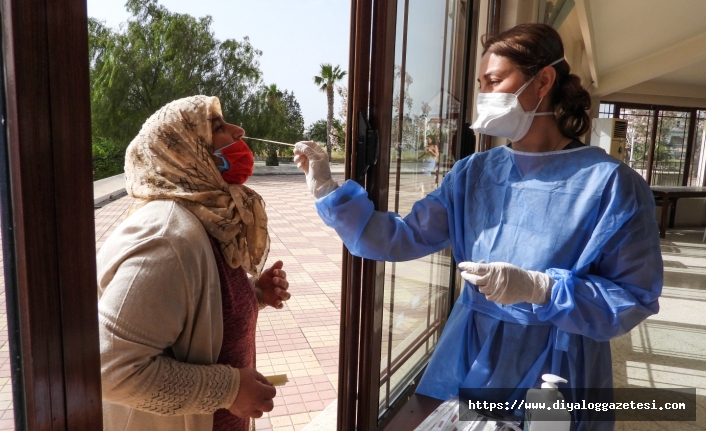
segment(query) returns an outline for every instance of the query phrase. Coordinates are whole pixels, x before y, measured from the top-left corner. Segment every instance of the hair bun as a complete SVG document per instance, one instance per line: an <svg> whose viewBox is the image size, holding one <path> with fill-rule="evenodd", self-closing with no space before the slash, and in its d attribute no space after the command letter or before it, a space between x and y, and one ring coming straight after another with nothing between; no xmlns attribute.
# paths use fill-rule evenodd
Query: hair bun
<svg viewBox="0 0 706 431"><path fill-rule="evenodd" d="M587 112L591 106L591 97L587 90L584 89L578 76L574 74L569 74L561 79L557 75L558 85L555 85L554 92L552 97L557 113L557 124L562 134L573 139L577 139L585 134L590 129L590 118Z"/></svg>

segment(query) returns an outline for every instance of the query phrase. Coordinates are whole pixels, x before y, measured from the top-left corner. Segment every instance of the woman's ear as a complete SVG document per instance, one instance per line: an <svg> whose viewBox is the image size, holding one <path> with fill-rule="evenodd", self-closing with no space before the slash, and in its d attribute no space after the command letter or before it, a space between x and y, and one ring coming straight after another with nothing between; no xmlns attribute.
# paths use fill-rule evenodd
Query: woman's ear
<svg viewBox="0 0 706 431"><path fill-rule="evenodd" d="M551 90L554 83L556 79L556 71L554 67L548 66L543 68L535 79L538 83L538 94L539 98L543 98L547 96Z"/></svg>

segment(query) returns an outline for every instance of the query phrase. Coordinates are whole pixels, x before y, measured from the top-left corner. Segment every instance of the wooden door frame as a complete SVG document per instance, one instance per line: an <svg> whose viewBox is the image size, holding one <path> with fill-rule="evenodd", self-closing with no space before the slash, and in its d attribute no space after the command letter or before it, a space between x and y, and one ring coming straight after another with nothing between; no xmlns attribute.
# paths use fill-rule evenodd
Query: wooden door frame
<svg viewBox="0 0 706 431"><path fill-rule="evenodd" d="M1 0L5 100L5 129L7 146L2 148L8 163L8 189L4 190L3 210L12 220L3 220L3 237L9 240L4 251L10 254L11 266L5 265L9 334L19 334L19 343L11 343L15 415L17 430L102 430L99 340L98 333L90 111L87 12L85 0Z"/></svg>
<svg viewBox="0 0 706 431"><path fill-rule="evenodd" d="M398 1L375 1L372 26L373 47L369 75L370 87L368 116L371 127L378 131L380 150L377 164L373 166L367 178L366 187L377 211L388 211L390 150L391 141L394 82L394 66ZM385 263L364 259L361 309L361 333L360 340L361 350L359 396L357 422L358 430L378 430L378 424L381 362L380 364L384 298L382 290L375 287L384 284L385 270ZM399 4L404 4L406 0L400 0Z"/></svg>
<svg viewBox="0 0 706 431"><path fill-rule="evenodd" d="M357 418L360 339L361 333L360 323L361 321L362 259L354 256L343 245L342 256L341 304L339 347L339 359L337 425L337 431L355 430ZM345 149L345 179L356 179L356 135L358 128L358 112L362 111L367 114L369 89L368 76L370 65L370 52L372 12L373 0L351 0L351 19L350 36L347 125Z"/></svg>
<svg viewBox="0 0 706 431"><path fill-rule="evenodd" d="M351 0L351 21L346 152L345 179L356 179L356 139L358 128L358 113L362 112L370 122L372 128L378 130L382 149L390 138L394 66L395 22L396 0ZM377 376L373 378L375 365L371 359L380 348L373 343L376 322L381 322L382 306L375 294L376 274L383 275L379 268L381 263L352 256L344 246L343 252L340 333L337 430L367 429L376 411L367 395L376 387ZM380 192L387 196L389 177L379 167L389 165L389 153L381 150L377 165L372 167L366 176L364 185L370 191L370 198L377 203ZM371 50L372 35L381 45ZM379 211L387 209L376 207Z"/></svg>

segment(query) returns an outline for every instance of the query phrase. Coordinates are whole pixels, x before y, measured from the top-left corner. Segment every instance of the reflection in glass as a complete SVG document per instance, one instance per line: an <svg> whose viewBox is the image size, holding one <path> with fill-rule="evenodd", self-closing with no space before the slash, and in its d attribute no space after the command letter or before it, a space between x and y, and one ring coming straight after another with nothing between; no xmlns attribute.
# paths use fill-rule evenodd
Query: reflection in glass
<svg viewBox="0 0 706 431"><path fill-rule="evenodd" d="M461 87L459 68L465 29L466 3L455 0L408 0L398 2L397 30L392 118L389 209L403 216L409 213L414 202L423 198L439 186L455 161L453 144L456 140L458 115L460 111ZM449 308L448 297L452 260L450 249L409 262L385 263L380 385L380 415L384 412L427 363L444 325Z"/></svg>
<svg viewBox="0 0 706 431"><path fill-rule="evenodd" d="M8 325L8 315L7 298L12 305L13 292L16 299L17 289L11 290L10 295L6 294L6 288L8 284L12 287L16 280L13 276L14 266L14 242L13 237L15 230L12 221L10 198L10 182L7 140L7 132L5 128L5 97L4 90L0 90L0 115L3 119L2 124L2 135L0 135L0 429L15 429L15 423L13 395L13 381L11 373L12 369L18 369L19 357L15 352L20 348L15 344L18 339L17 332L13 338L13 352L15 365L11 365L10 352L10 345ZM16 307L10 306L10 318L17 328L18 313ZM15 373L15 380L19 391L21 385L21 373ZM17 408L22 411L22 402L18 399Z"/></svg>
<svg viewBox="0 0 706 431"><path fill-rule="evenodd" d="M11 370L9 353L6 302L5 297L5 272L3 254L3 246L2 235L0 235L0 413L2 422L10 426L14 420L12 393ZM0 231L2 231L2 221L0 218Z"/></svg>

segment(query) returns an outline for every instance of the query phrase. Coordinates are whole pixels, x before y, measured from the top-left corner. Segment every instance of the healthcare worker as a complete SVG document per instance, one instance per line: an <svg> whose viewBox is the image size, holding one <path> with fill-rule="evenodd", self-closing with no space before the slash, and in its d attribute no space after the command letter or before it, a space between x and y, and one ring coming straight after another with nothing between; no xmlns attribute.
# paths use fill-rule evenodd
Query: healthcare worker
<svg viewBox="0 0 706 431"><path fill-rule="evenodd" d="M611 339L629 331L657 311L664 277L653 198L647 183L634 171L599 148L586 146L577 139L589 130L590 97L565 60L561 38L549 25L523 24L485 40L480 70L480 92L477 103L478 118L472 127L479 133L507 138L511 144L473 155L456 163L439 188L416 203L407 217L376 211L365 190L352 180L339 187L331 178L325 153L312 143L298 143L295 150L297 164L304 170L322 220L335 229L353 255L381 261L405 261L436 252L450 245L463 277L467 280L416 392L443 400L457 394L459 388L512 388L501 401L524 398L525 389L540 386L542 373L552 373L567 378L577 400L581 388L612 388ZM588 422L580 411L571 427L576 430L613 430L613 422Z"/></svg>

